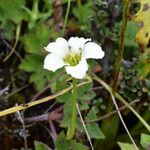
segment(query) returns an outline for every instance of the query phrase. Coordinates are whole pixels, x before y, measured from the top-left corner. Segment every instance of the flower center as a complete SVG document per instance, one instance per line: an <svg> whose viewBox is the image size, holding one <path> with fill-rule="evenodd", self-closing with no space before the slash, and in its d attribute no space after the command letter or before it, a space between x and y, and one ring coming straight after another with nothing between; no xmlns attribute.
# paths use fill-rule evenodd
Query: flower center
<svg viewBox="0 0 150 150"><path fill-rule="evenodd" d="M81 58L81 53L74 52L70 52L72 53L67 54L64 59L65 63L69 64L71 66L75 66L80 62Z"/></svg>

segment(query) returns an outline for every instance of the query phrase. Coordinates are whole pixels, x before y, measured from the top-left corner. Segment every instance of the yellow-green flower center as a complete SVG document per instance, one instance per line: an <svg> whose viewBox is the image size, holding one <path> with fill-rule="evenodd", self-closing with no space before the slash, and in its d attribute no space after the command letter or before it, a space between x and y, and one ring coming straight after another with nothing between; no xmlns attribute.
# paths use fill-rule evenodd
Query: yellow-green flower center
<svg viewBox="0 0 150 150"><path fill-rule="evenodd" d="M65 63L69 64L71 66L75 66L80 62L81 58L81 53L72 52L68 54L67 54L64 59Z"/></svg>

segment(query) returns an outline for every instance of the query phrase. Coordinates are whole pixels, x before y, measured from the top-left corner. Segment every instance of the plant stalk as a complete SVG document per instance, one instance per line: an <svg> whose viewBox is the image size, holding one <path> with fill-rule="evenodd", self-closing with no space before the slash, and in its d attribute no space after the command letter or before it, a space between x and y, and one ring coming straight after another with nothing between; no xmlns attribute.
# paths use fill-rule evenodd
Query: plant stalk
<svg viewBox="0 0 150 150"><path fill-rule="evenodd" d="M75 133L76 120L77 116L76 102L77 94L77 80L75 79L73 79L73 84L72 99L72 113L70 127L68 128L67 137L66 135L67 140L71 140L73 137Z"/></svg>
<svg viewBox="0 0 150 150"><path fill-rule="evenodd" d="M66 12L65 19L62 31L62 37L64 35L67 23L70 10L70 8L71 0L68 0L67 11Z"/></svg>
<svg viewBox="0 0 150 150"><path fill-rule="evenodd" d="M126 30L128 18L129 8L130 0L124 0L124 4L123 17L122 24L120 32L119 43L118 51L118 55L115 65L115 69L113 83L112 85L113 89L112 87L113 91L113 95L115 92L116 90L117 92L117 86L119 75L119 73L120 69L123 56L124 48L124 44L125 38L124 38Z"/></svg>

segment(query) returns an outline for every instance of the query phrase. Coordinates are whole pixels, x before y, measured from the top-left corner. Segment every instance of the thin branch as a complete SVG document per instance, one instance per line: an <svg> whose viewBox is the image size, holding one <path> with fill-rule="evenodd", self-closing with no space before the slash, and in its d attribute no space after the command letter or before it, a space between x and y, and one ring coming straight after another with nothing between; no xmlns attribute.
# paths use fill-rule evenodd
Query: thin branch
<svg viewBox="0 0 150 150"><path fill-rule="evenodd" d="M24 144L25 150L29 149L28 148L27 141L26 128L24 121L24 119L20 112L21 111L17 111L17 119L21 122L24 134L23 136L24 140ZM17 103L16 106L18 105Z"/></svg>
<svg viewBox="0 0 150 150"><path fill-rule="evenodd" d="M27 122L29 123L33 122L48 121L56 121L61 119L62 117L62 112L64 108L64 106L59 106L61 107L57 108L53 111L49 113L40 115L33 117L29 117L24 119L26 123Z"/></svg>
<svg viewBox="0 0 150 150"><path fill-rule="evenodd" d="M92 144L90 136L88 132L85 124L82 116L79 108L78 103L76 103L76 107L80 118L84 129L86 134L91 147L91 150L94 150L93 144Z"/></svg>
<svg viewBox="0 0 150 150"><path fill-rule="evenodd" d="M85 122L90 123L100 121L110 117L115 114L119 111L121 111L125 109L126 108L128 108L128 106L133 104L139 102L139 100L135 100L133 101L127 105L125 105L119 108L119 110L116 110L103 116L99 118L87 121Z"/></svg>
<svg viewBox="0 0 150 150"><path fill-rule="evenodd" d="M12 45L11 47L10 45L4 38L0 38L5 45L10 49L13 49ZM19 59L21 63L23 59L20 55L15 49L14 52Z"/></svg>
<svg viewBox="0 0 150 150"><path fill-rule="evenodd" d="M117 112L122 123L126 131L134 146L136 150L140 150L139 149L136 144L129 131L123 119L120 111L117 104L115 99L112 93L110 93L112 98L112 100L116 108L116 110L119 110Z"/></svg>
<svg viewBox="0 0 150 150"><path fill-rule="evenodd" d="M29 86L28 84L26 85L25 85L22 87L14 91L5 97L7 99L13 95L19 92Z"/></svg>
<svg viewBox="0 0 150 150"><path fill-rule="evenodd" d="M16 38L15 43L13 47L10 52L3 61L4 62L12 55L15 50L19 40L21 28L21 24L18 24L16 30Z"/></svg>
<svg viewBox="0 0 150 150"><path fill-rule="evenodd" d="M52 121L49 121L51 132L50 130L50 134L54 142L55 142L57 137L57 133L55 129L54 125Z"/></svg>
<svg viewBox="0 0 150 150"><path fill-rule="evenodd" d="M70 87L63 90L47 97L40 99L29 103L21 104L23 105L16 106L6 109L2 111L0 111L0 116L4 116L9 114L14 113L18 111L23 110L36 105L46 102L55 98L66 93L72 89L71 85ZM77 85L79 87L83 85L91 83L93 81L86 81L88 82L83 82Z"/></svg>
<svg viewBox="0 0 150 150"><path fill-rule="evenodd" d="M128 107L134 114L139 120L147 129L150 133L150 126L136 111L136 110L129 105ZM109 93L112 93L112 88L105 82L100 78L97 76L93 74L93 79L100 83ZM128 103L120 94L116 92L114 96L120 101L124 104L127 105L128 105Z"/></svg>

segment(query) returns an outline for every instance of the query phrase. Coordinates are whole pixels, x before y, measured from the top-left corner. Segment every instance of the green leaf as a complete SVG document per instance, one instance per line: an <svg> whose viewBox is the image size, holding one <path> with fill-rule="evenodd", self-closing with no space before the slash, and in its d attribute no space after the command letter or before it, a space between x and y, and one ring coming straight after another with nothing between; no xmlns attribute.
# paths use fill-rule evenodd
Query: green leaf
<svg viewBox="0 0 150 150"><path fill-rule="evenodd" d="M64 133L62 131L58 136L55 143L55 146L57 150L67 150L69 146L69 142L67 141Z"/></svg>
<svg viewBox="0 0 150 150"><path fill-rule="evenodd" d="M49 79L51 79L58 73L54 73L50 71L44 69L43 66L44 61L44 57L37 55L27 55L21 64L20 63L20 68L24 70L24 71L31 72L30 81L30 82L34 82L35 83L38 90L42 90L45 86Z"/></svg>
<svg viewBox="0 0 150 150"><path fill-rule="evenodd" d="M87 2L86 4L79 6L73 9L74 14L77 18L81 27L79 27L83 30L89 30L90 28L89 23L91 16L92 12L90 8L91 8L91 2Z"/></svg>
<svg viewBox="0 0 150 150"><path fill-rule="evenodd" d="M38 55L27 55L23 61L20 66L20 68L28 72L36 72L38 68L42 68L42 63L43 65L44 58Z"/></svg>
<svg viewBox="0 0 150 150"><path fill-rule="evenodd" d="M81 132L82 133L84 133L84 129L82 123L81 124L81 120L78 116L76 123L76 126L77 130Z"/></svg>
<svg viewBox="0 0 150 150"><path fill-rule="evenodd" d="M71 148L70 146L71 150L87 150L90 149L86 146L80 143L75 142L77 141L72 141L71 144Z"/></svg>
<svg viewBox="0 0 150 150"><path fill-rule="evenodd" d="M93 99L96 95L92 90L93 84L92 83L87 85L86 85L79 88L77 88L77 97L78 101L89 100Z"/></svg>
<svg viewBox="0 0 150 150"><path fill-rule="evenodd" d="M34 141L35 149L36 150L51 150L51 148L50 148L45 144L41 142L37 141Z"/></svg>
<svg viewBox="0 0 150 150"><path fill-rule="evenodd" d="M55 92L58 91L62 90L68 87L70 86L65 82L62 80L64 79L60 80L62 79L58 79L56 82L56 88ZM70 90L69 93L68 91L65 95L64 93L63 95L56 98L59 102L64 102L73 100L72 99L72 95Z"/></svg>
<svg viewBox="0 0 150 150"><path fill-rule="evenodd" d="M135 148L133 144L125 143L118 142L119 147L120 145L121 150L135 150Z"/></svg>
<svg viewBox="0 0 150 150"><path fill-rule="evenodd" d="M72 115L72 109L71 104L72 104L71 100L72 99L68 100L65 102L64 115L63 119L61 123L61 126L64 127L69 127L70 123L70 119Z"/></svg>
<svg viewBox="0 0 150 150"><path fill-rule="evenodd" d="M97 123L91 123L87 125L87 129L89 134L91 138L98 139L104 139L105 137L105 136L99 127Z"/></svg>
<svg viewBox="0 0 150 150"><path fill-rule="evenodd" d="M92 108L89 112L85 118L88 122L89 121L92 120L97 119L97 115L98 111L96 108L97 107L92 107Z"/></svg>
<svg viewBox="0 0 150 150"><path fill-rule="evenodd" d="M42 70L38 69L37 72L32 73L30 77L30 81L31 83L34 82L38 91L41 91L45 86L48 80L48 77L49 79L51 75L49 71L49 74L47 70Z"/></svg>
<svg viewBox="0 0 150 150"><path fill-rule="evenodd" d="M150 148L150 135L146 134L141 134L141 139L140 143L144 149L145 148L147 150Z"/></svg>
<svg viewBox="0 0 150 150"><path fill-rule="evenodd" d="M57 150L86 150L90 149L86 146L82 144L75 141L76 140L67 141L64 133L62 131L58 136L56 140L55 145Z"/></svg>
<svg viewBox="0 0 150 150"><path fill-rule="evenodd" d="M137 23L132 22L134 21L129 21L131 22L128 22L128 24L125 35L125 44L126 46L135 47L137 48L138 46L135 41L136 31L137 33L138 28L136 24Z"/></svg>
<svg viewBox="0 0 150 150"><path fill-rule="evenodd" d="M4 30L4 37L9 40L13 40L15 35L15 25L12 21L8 20L4 20L6 21L2 21L2 23L0 25L0 29Z"/></svg>
<svg viewBox="0 0 150 150"><path fill-rule="evenodd" d="M24 19L26 19L27 15L23 10L21 7L22 6L26 5L25 4L25 0L1 0L0 3L0 20L8 20L6 19L14 21L17 25L19 23Z"/></svg>
<svg viewBox="0 0 150 150"><path fill-rule="evenodd" d="M39 24L28 33L24 36L23 41L23 42L25 46L25 50L30 53L41 55L44 54L45 50L44 49L45 46L47 46L49 37L50 37L50 30L46 25L42 24Z"/></svg>
<svg viewBox="0 0 150 150"><path fill-rule="evenodd" d="M118 131L119 125L119 119L118 115L113 115L115 116L110 117L106 120L104 120L102 126L102 130L107 138L107 141L105 142L113 141L111 140L115 139Z"/></svg>

